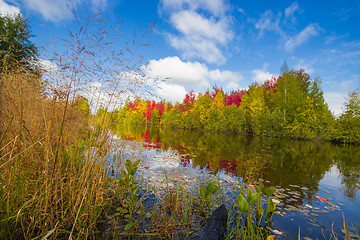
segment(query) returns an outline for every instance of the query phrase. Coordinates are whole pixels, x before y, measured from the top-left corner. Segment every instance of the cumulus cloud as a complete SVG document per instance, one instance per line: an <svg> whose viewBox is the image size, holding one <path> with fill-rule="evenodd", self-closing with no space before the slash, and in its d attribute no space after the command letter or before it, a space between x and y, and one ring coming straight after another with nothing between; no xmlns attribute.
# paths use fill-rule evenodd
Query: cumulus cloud
<svg viewBox="0 0 360 240"><path fill-rule="evenodd" d="M316 24L309 24L308 26L295 36L291 37L286 41L285 45L285 49L286 51L290 51L304 43L310 39L310 38L319 34L320 27Z"/></svg>
<svg viewBox="0 0 360 240"><path fill-rule="evenodd" d="M209 72L209 77L212 81L212 83L219 84L221 84L225 89L226 90L230 91L239 89L240 88L240 84L239 83L243 78L243 77L240 73L236 72L228 71L221 71L217 69Z"/></svg>
<svg viewBox="0 0 360 240"><path fill-rule="evenodd" d="M185 62L181 61L178 57L168 57L163 59L157 60L151 60L147 66L147 76L154 77L160 76L166 78L168 78L167 82L173 84L185 86L204 87L209 87L209 83L207 78L208 72L207 66L198 62Z"/></svg>
<svg viewBox="0 0 360 240"><path fill-rule="evenodd" d="M7 4L9 3L4 2L4 0L0 0L0 16L11 15L15 15L20 13L20 9L17 7L13 5Z"/></svg>
<svg viewBox="0 0 360 240"><path fill-rule="evenodd" d="M274 75L271 74L265 70L261 69L255 69L251 71L253 77L252 78L253 81L260 84L264 83L266 80L270 80Z"/></svg>
<svg viewBox="0 0 360 240"><path fill-rule="evenodd" d="M58 70L58 66L56 64L49 60L45 59L39 59L37 62L37 63L42 69L43 70L49 72L57 72Z"/></svg>
<svg viewBox="0 0 360 240"><path fill-rule="evenodd" d="M186 10L187 11L182 11L175 13L171 16L171 21L173 25L179 32L188 37L195 38L204 38L218 42L223 44L227 42L233 38L233 33L227 29L229 24L226 18L221 19L217 21L213 18L210 19L206 18L195 12Z"/></svg>
<svg viewBox="0 0 360 240"><path fill-rule="evenodd" d="M187 92L184 86L176 85L178 84L173 84L161 83L158 89L156 90L159 96L164 99L173 103L180 102L183 100Z"/></svg>
<svg viewBox="0 0 360 240"><path fill-rule="evenodd" d="M169 16L169 20L172 26L176 29L177 33L169 33L167 34L170 45L181 52L184 58L190 59L193 58L200 58L210 63L219 64L225 63L226 59L222 51L223 48L234 38L234 34L231 28L231 19L225 15L229 8L222 0L209 1L203 0L163 0L160 4L160 11L165 13Z"/></svg>
<svg viewBox="0 0 360 240"><path fill-rule="evenodd" d="M147 66L147 69L145 75L151 78L162 78L167 80L160 84L160 90L157 92L164 98L173 101L181 101L185 95L187 90L193 89L196 90L201 91L206 89L213 85L217 84L222 86L229 91L239 89L239 83L243 78L240 73L229 71L220 71L219 69L209 70L206 65L198 62L189 62L191 61L184 62L175 56L176 57L169 57L158 60L151 60Z"/></svg>
<svg viewBox="0 0 360 240"><path fill-rule="evenodd" d="M111 111L121 106L126 100L129 95L125 94L120 95L116 98L114 98L113 94L108 91L104 88L103 84L99 82L92 82L91 84L90 82L86 91L82 91L81 94L83 96L88 100L91 110L93 114L96 113L98 109L102 106L106 108L110 111Z"/></svg>

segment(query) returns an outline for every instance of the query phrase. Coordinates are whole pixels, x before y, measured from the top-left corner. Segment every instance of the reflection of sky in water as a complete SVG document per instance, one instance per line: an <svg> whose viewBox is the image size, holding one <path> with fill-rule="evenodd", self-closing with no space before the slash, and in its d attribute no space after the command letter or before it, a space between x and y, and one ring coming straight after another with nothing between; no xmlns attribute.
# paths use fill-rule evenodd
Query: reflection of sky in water
<svg viewBox="0 0 360 240"><path fill-rule="evenodd" d="M344 195L342 191L341 190L342 186L341 181L340 174L336 166L337 165L335 165L331 167L331 169L327 172L326 172L322 180L320 180L319 185L321 187L331 192L332 194L332 199L333 197L335 201L341 201L341 203L344 199Z"/></svg>
<svg viewBox="0 0 360 240"><path fill-rule="evenodd" d="M320 185L325 186L326 186L330 187L334 189L335 188L340 188L341 186L341 181L339 176L340 174L336 166L337 165L333 165L329 171L325 173L324 177L323 178L320 182Z"/></svg>
<svg viewBox="0 0 360 240"><path fill-rule="evenodd" d="M345 191L345 187L342 182L341 175L336 165L333 165L329 171L325 173L323 179L319 181L319 186L331 192L332 194L332 198L337 201L342 202L347 202L350 204L355 202L356 203L360 200L359 191L357 191L356 197L352 198L345 196L344 191ZM356 204L355 207L358 208L360 207Z"/></svg>
<svg viewBox="0 0 360 240"><path fill-rule="evenodd" d="M312 216L309 212L305 213L298 211L289 211L282 216L274 215L273 227L288 233L289 239L296 238L299 227L304 231L313 236L321 237L321 227L314 227L309 219L319 222L322 226L326 226L326 233L331 234L331 226L333 225L337 232L341 231L343 221L342 214L344 214L347 222L351 223L358 222L357 216L360 214L360 207L357 203L359 200L359 193L355 198L351 198L344 196L344 187L342 183L341 175L336 165L333 165L329 171L325 172L319 183L319 189L316 195L325 198L336 204L340 203L346 205L342 205L336 210L330 210L329 213L323 213L315 212L317 216ZM239 179L238 177L232 177L225 172L225 170L221 170L214 175L200 169L199 167L193 168L191 162L184 167L181 161L181 155L170 148L167 150L163 150L152 148L144 148L142 143L138 143L129 141L130 145L126 146L126 152L133 157L129 159L141 159L139 175L149 183L159 189L165 186L165 174L170 179L178 179L184 181L187 188L191 190L195 190L200 178L218 179L222 182L237 183ZM314 197L312 202L304 201L295 207L303 208L307 202L317 209L326 210L325 206L331 206L326 202L321 202ZM291 192L300 192L301 185L295 188L287 184L278 188L291 188L291 191L285 190L288 195L287 199L294 197ZM284 212L284 208L277 209ZM265 182L272 179L264 179ZM306 194L306 190L301 192Z"/></svg>

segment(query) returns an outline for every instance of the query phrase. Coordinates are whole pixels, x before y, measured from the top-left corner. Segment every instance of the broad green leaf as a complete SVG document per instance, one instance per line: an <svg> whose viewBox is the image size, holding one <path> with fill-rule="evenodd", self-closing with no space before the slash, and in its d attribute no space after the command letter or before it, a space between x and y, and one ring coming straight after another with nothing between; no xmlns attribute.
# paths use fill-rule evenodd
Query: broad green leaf
<svg viewBox="0 0 360 240"><path fill-rule="evenodd" d="M254 204L256 200L260 197L261 193L254 193L248 186L247 191L247 201L250 206Z"/></svg>
<svg viewBox="0 0 360 240"><path fill-rule="evenodd" d="M141 159L138 160L133 163L133 168L136 169L137 169L138 166L141 160Z"/></svg>
<svg viewBox="0 0 360 240"><path fill-rule="evenodd" d="M260 188L263 194L269 197L274 194L274 193L276 190L276 188L272 186L273 187L265 188L262 182L259 183L260 187Z"/></svg>
<svg viewBox="0 0 360 240"><path fill-rule="evenodd" d="M205 190L206 195L209 195L210 194L212 189L215 185L216 184L215 181L211 181L213 182L209 182L206 188L206 192Z"/></svg>
<svg viewBox="0 0 360 240"><path fill-rule="evenodd" d="M220 188L220 186L214 186L211 191L211 194L215 194Z"/></svg>
<svg viewBox="0 0 360 240"><path fill-rule="evenodd" d="M261 203L259 204L257 204L256 207L256 215L259 216L263 216L264 212L263 208Z"/></svg>
<svg viewBox="0 0 360 240"><path fill-rule="evenodd" d="M240 212L247 212L249 209L249 205L245 198L244 198L242 194L239 194L238 199L238 203Z"/></svg>
<svg viewBox="0 0 360 240"><path fill-rule="evenodd" d="M138 190L139 190L140 186L136 186L132 188L131 192L131 196L134 198L135 198Z"/></svg>
<svg viewBox="0 0 360 240"><path fill-rule="evenodd" d="M276 208L276 205L270 197L268 197L268 201L266 211L267 214L274 212Z"/></svg>

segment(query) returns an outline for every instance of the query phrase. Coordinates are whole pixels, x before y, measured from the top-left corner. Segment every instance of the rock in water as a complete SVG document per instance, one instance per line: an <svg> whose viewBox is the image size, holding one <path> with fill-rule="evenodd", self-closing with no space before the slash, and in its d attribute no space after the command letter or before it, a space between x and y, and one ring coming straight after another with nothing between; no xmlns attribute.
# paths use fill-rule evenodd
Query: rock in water
<svg viewBox="0 0 360 240"><path fill-rule="evenodd" d="M204 228L202 228L199 232L200 240L224 240L227 230L227 226L228 212L225 205L223 203L219 208L218 207L210 217L207 223Z"/></svg>

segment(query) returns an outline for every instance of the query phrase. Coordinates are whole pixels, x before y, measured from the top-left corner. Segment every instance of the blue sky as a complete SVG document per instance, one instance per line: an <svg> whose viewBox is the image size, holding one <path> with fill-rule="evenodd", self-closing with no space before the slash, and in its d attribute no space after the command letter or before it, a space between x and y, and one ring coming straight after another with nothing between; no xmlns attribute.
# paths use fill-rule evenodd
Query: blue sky
<svg viewBox="0 0 360 240"><path fill-rule="evenodd" d="M159 76L167 80L154 92L159 96L171 101L181 101L188 90L204 91L215 84L222 87L227 91L245 88L255 81L260 82L279 75L281 66L286 60L288 67L296 69L302 68L314 78L320 77L325 98L334 113L339 114L349 92L360 88L360 1L337 1L237 1L215 0L163 0L157 1L123 0L119 1L99 0L76 0L69 2L76 10L79 18L103 11L102 17L112 24L124 20L122 27L126 36L131 36L133 30L155 21L155 27L150 40L151 47L143 48L148 68L147 77ZM63 1L32 0L0 0L0 14L19 12L29 19L35 39L40 46L46 41L50 41L51 36L63 37L76 26L72 14Z"/></svg>

